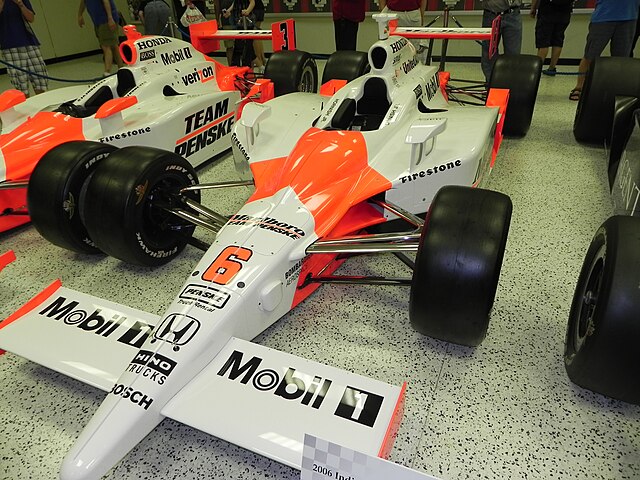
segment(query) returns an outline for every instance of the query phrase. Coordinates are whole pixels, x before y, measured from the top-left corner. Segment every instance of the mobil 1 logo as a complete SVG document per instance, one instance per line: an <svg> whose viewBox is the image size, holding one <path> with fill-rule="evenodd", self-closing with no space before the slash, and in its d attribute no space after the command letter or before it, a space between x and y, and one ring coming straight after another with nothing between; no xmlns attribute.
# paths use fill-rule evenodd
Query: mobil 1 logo
<svg viewBox="0 0 640 480"><path fill-rule="evenodd" d="M361 424L369 427L373 427L380 411L384 399L382 396L350 386L346 386L340 402L335 412L335 415Z"/></svg>

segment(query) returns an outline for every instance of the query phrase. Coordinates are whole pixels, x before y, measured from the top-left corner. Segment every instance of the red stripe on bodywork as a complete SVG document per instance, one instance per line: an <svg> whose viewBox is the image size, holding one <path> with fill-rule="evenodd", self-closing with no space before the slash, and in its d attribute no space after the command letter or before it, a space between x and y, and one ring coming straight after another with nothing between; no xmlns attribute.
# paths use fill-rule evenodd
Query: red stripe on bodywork
<svg viewBox="0 0 640 480"><path fill-rule="evenodd" d="M490 168L493 168L503 137L502 131L504 126L505 116L509 98L509 89L499 89L491 88L489 92L486 103L487 107L499 107L499 117L495 132L494 140L494 144L492 152L492 159L490 164Z"/></svg>
<svg viewBox="0 0 640 480"><path fill-rule="evenodd" d="M407 382L404 382L401 389L395 408L381 447L378 454L379 457L386 459L389 455L395 441L399 427L403 418L405 401L405 397Z"/></svg>
<svg viewBox="0 0 640 480"><path fill-rule="evenodd" d="M11 249L0 256L0 271L6 267L9 264L16 260L16 258L15 254Z"/></svg>

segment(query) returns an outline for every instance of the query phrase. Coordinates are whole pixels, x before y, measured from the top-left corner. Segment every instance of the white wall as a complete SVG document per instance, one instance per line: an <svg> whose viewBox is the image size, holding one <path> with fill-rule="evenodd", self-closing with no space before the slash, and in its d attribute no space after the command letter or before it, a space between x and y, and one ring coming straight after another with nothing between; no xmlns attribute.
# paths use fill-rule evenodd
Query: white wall
<svg viewBox="0 0 640 480"><path fill-rule="evenodd" d="M86 16L86 25L82 29L77 26L77 12L78 0L31 0L36 12L36 20L33 27L42 45L41 49L45 59L49 59L96 50L98 46L90 19ZM298 48L312 53L329 54L335 49L333 24L330 14L298 14L293 16L296 21ZM563 55L563 59L578 59L582 57L590 15L590 11L579 11L573 14L572 21L567 31ZM360 26L358 37L358 49L365 51L376 40L377 28L375 22L368 16ZM474 42L458 42L449 43L449 56L479 57L480 47ZM523 12L523 53L535 53L534 36L535 21ZM481 25L481 15L459 11L457 18L464 26L475 27ZM128 16L128 10L126 0L116 0L117 7ZM285 18L274 15L268 15L262 27L266 28L269 23ZM433 18L438 12L432 12L427 15L427 19ZM435 53L440 51L438 46ZM434 26L442 25L438 22Z"/></svg>

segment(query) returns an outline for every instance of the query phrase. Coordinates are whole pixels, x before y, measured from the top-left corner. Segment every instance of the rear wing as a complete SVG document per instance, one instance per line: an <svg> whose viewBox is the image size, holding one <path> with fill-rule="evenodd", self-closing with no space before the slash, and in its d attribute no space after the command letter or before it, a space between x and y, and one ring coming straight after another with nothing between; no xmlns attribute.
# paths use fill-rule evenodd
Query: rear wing
<svg viewBox="0 0 640 480"><path fill-rule="evenodd" d="M491 56L495 55L499 41L501 16L498 15L492 24L492 28L422 27L397 27L397 16L394 14L385 14L381 13L372 15L378 24L378 36L380 40L386 39L390 35L395 35L404 37L410 39L447 39L485 41L490 41L489 51Z"/></svg>
<svg viewBox="0 0 640 480"><path fill-rule="evenodd" d="M189 25L189 29L192 45L199 51L205 54L214 51L219 50L221 40L271 40L274 53L283 50L295 50L296 46L295 29L295 25L293 19L289 19L284 21L273 23L270 30L219 30L216 20Z"/></svg>

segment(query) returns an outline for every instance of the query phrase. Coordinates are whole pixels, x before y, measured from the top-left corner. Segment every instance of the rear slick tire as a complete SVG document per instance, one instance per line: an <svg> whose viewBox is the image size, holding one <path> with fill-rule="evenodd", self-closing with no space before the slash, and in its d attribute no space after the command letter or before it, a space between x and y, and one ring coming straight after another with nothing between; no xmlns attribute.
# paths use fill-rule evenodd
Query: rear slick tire
<svg viewBox="0 0 640 480"><path fill-rule="evenodd" d="M318 76L316 63L309 53L297 50L291 51L286 51L274 52L269 58L265 68L264 77L269 79L273 82L275 96L279 96L296 92L304 92L315 93L318 89Z"/></svg>
<svg viewBox="0 0 640 480"><path fill-rule="evenodd" d="M534 55L500 55L494 66L489 83L489 88L496 88L509 89L509 97L503 129L503 135L511 137L524 137L528 131L532 121L542 69L542 62L540 58Z"/></svg>
<svg viewBox="0 0 640 480"><path fill-rule="evenodd" d="M601 145L606 141L608 143L611 137L616 96L640 97L640 59L620 57L599 57L593 61L587 73L577 106L573 128L574 138L579 142Z"/></svg>

